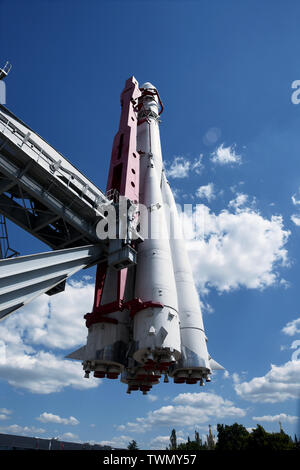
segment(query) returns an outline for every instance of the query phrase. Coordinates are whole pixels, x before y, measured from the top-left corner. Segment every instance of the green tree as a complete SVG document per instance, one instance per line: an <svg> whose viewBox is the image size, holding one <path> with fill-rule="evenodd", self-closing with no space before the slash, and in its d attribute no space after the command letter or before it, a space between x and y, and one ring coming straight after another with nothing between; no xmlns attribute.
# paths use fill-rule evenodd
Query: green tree
<svg viewBox="0 0 300 470"><path fill-rule="evenodd" d="M177 430L173 429L170 436L170 445L169 449L172 450L178 449L177 448L177 442L176 431Z"/></svg>
<svg viewBox="0 0 300 470"><path fill-rule="evenodd" d="M193 441L192 442L189 436L188 439L186 443L182 443L178 445L177 449L180 450L188 450L192 451L199 450L207 450L207 443L203 444L198 432L196 430L195 433L195 440Z"/></svg>
<svg viewBox="0 0 300 470"><path fill-rule="evenodd" d="M253 430L249 436L248 445L248 450L266 450L270 451L287 450L291 450L296 448L290 436L289 436L281 429L279 433L268 433L261 425L257 424L257 427Z"/></svg>
<svg viewBox="0 0 300 470"><path fill-rule="evenodd" d="M218 441L216 445L216 450L227 451L243 450L252 451L258 451L262 450L269 451L277 451L297 449L297 444L281 429L279 433L268 433L261 425L257 424L257 427L250 433L241 425L235 423L230 426L218 424L217 426L218 436Z"/></svg>
<svg viewBox="0 0 300 470"><path fill-rule="evenodd" d="M199 448L199 450L202 446L202 440L199 435L199 432L195 430L195 441L197 445Z"/></svg>
<svg viewBox="0 0 300 470"><path fill-rule="evenodd" d="M249 438L249 434L245 427L236 423L232 425L224 425L218 424L217 427L218 437L218 441L216 445L216 450L226 451L239 450L246 450Z"/></svg>
<svg viewBox="0 0 300 470"><path fill-rule="evenodd" d="M138 445L137 447L137 442L135 440L131 440L133 441L130 441L127 447L128 450L139 450Z"/></svg>

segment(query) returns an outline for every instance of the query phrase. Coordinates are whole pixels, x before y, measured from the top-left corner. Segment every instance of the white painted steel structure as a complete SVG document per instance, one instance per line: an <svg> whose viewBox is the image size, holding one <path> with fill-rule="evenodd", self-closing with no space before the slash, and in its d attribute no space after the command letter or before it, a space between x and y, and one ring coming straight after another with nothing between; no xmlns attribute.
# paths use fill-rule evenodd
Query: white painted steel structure
<svg viewBox="0 0 300 470"><path fill-rule="evenodd" d="M54 249L83 245L99 242L95 230L96 221L103 218L106 204L110 204L109 199L101 191L64 157L10 111L0 104L0 212L15 223Z"/></svg>

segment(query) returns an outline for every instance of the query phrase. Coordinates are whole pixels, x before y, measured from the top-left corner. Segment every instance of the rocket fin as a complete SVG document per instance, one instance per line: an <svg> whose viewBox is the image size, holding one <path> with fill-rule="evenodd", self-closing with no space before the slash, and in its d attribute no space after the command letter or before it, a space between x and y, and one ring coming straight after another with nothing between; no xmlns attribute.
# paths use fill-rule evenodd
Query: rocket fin
<svg viewBox="0 0 300 470"><path fill-rule="evenodd" d="M85 359L85 356L86 346L84 346L74 351L66 356L64 357L68 359L83 360Z"/></svg>
<svg viewBox="0 0 300 470"><path fill-rule="evenodd" d="M209 361L209 365L212 370L224 370L226 369L212 358L210 356Z"/></svg>

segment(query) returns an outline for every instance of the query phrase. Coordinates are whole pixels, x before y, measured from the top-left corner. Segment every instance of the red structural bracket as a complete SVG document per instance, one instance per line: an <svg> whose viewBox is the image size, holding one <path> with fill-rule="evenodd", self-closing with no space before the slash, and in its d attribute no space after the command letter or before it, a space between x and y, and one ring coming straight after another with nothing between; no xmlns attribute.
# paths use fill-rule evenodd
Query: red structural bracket
<svg viewBox="0 0 300 470"><path fill-rule="evenodd" d="M122 300L121 301L120 299L113 302L103 305L101 305L97 307L93 310L93 313L97 314L104 315L124 309L124 306Z"/></svg>
<svg viewBox="0 0 300 470"><path fill-rule="evenodd" d="M92 313L87 313L84 317L86 320L86 327L89 328L92 324L99 323L109 323L118 324L118 320L116 319L100 315L96 315L93 311Z"/></svg>
<svg viewBox="0 0 300 470"><path fill-rule="evenodd" d="M139 298L135 298L130 301L124 303L124 308L128 308L130 311L130 316L132 317L140 311L145 309L147 308L156 307L163 308L164 306L165 305L159 302L147 301L143 301Z"/></svg>
<svg viewBox="0 0 300 470"><path fill-rule="evenodd" d="M130 316L134 317L138 312L147 308L163 308L165 305L159 302L149 301L143 301L139 298L135 298L129 301L125 302L120 300L101 306L95 308L92 313L87 313L84 317L86 320L86 326L88 327L95 323L100 323L102 322L118 324L118 320L105 316L111 313L128 309L130 312Z"/></svg>
<svg viewBox="0 0 300 470"><path fill-rule="evenodd" d="M123 303L119 298L119 300L103 305L98 306L93 309L92 313L87 313L84 317L86 320L86 326L88 327L95 323L100 323L102 322L118 324L118 320L113 318L108 317L104 316L114 312L123 311L124 307Z"/></svg>

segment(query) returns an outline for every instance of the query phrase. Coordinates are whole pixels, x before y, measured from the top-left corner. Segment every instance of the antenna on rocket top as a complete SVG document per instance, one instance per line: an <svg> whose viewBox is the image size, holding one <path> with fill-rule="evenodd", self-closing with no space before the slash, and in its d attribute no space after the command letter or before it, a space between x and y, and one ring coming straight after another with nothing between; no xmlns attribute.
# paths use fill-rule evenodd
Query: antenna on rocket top
<svg viewBox="0 0 300 470"><path fill-rule="evenodd" d="M1 68L0 69L0 80L4 79L5 78L6 78L12 67L12 65L7 61L3 67Z"/></svg>

